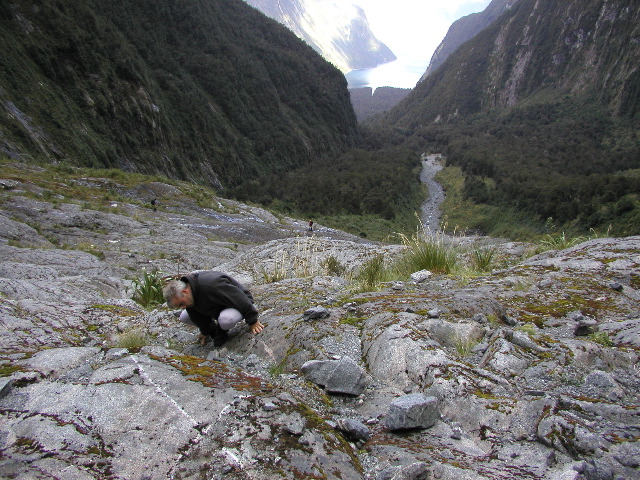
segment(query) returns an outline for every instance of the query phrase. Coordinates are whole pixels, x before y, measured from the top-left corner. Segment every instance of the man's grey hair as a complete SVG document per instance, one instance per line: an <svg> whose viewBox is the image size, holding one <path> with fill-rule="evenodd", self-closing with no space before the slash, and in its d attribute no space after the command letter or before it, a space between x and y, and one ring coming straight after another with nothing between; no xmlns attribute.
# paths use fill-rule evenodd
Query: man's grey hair
<svg viewBox="0 0 640 480"><path fill-rule="evenodd" d="M187 288L187 284L181 280L170 280L163 288L163 295L165 300L169 306L173 306L173 300L176 299L181 298L183 295L182 291Z"/></svg>

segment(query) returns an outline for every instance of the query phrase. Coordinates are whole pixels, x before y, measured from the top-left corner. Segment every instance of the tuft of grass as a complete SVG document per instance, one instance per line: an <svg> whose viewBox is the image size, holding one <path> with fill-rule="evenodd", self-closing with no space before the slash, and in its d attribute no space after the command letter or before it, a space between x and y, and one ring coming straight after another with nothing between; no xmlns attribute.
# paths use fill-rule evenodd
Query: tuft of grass
<svg viewBox="0 0 640 480"><path fill-rule="evenodd" d="M556 235L546 234L543 238L539 243L540 247L544 250L560 250L572 247L576 245L585 241L589 240L589 237L582 236L572 237L567 236L564 231L560 235Z"/></svg>
<svg viewBox="0 0 640 480"><path fill-rule="evenodd" d="M494 263L495 258L498 250L497 246L493 245L489 246L478 247L474 248L471 253L471 260L473 267L477 270L481 272L485 272L490 270Z"/></svg>
<svg viewBox="0 0 640 480"><path fill-rule="evenodd" d="M133 292L132 299L144 307L159 305L165 302L162 292L163 282L161 277L157 271L150 272L144 271L142 277L133 280Z"/></svg>
<svg viewBox="0 0 640 480"><path fill-rule="evenodd" d="M564 231L560 234L547 234L538 242L538 246L535 253L541 253L548 250L560 250L572 247L576 245L593 239L609 237L611 233L611 225L603 234L591 228L589 235L573 236L567 235Z"/></svg>
<svg viewBox="0 0 640 480"><path fill-rule="evenodd" d="M292 346L288 350L282 359L278 363L273 365L269 368L269 372L272 377L276 377L282 375L286 370L286 365L288 360L291 355L298 353L300 349Z"/></svg>
<svg viewBox="0 0 640 480"><path fill-rule="evenodd" d="M264 283L272 283L280 281L288 277L288 256L286 251L283 250L276 253L274 260L273 268L268 272L264 267L261 268L260 273L263 279Z"/></svg>
<svg viewBox="0 0 640 480"><path fill-rule="evenodd" d="M377 255L363 264L362 267L353 274L350 279L354 293L360 293L377 290L382 282L388 279L388 271L385 267L384 263L384 259L382 255Z"/></svg>
<svg viewBox="0 0 640 480"><path fill-rule="evenodd" d="M337 260L335 256L331 255L322 262L321 263L322 267L326 270L328 274L336 276L342 276L347 268Z"/></svg>
<svg viewBox="0 0 640 480"><path fill-rule="evenodd" d="M422 270L428 270L435 273L442 273L447 274L452 272L456 267L458 263L458 255L454 246L447 242L444 233L437 233L429 235L424 229L418 231L410 237L403 234L398 235L403 244L408 248L395 264L394 267L400 275L407 276L414 272Z"/></svg>
<svg viewBox="0 0 640 480"><path fill-rule="evenodd" d="M531 323L526 323L522 325L517 327L516 330L521 331L528 334L528 335L532 335L537 333L537 329L535 325Z"/></svg>
<svg viewBox="0 0 640 480"><path fill-rule="evenodd" d="M14 372L22 370L22 367L17 366L9 363L1 363L0 366L0 377L5 377L9 376Z"/></svg>
<svg viewBox="0 0 640 480"><path fill-rule="evenodd" d="M77 249L93 255L100 260L105 260L105 253L96 246L88 242L81 242L77 245Z"/></svg>
<svg viewBox="0 0 640 480"><path fill-rule="evenodd" d="M258 272L262 277L265 283L273 283L288 278L303 278L323 274L325 268L326 262L321 262L319 252L321 245L315 237L302 237L297 239L294 246L286 249L279 250L275 253L272 265L270 269L263 268ZM332 264L335 269L340 264L336 261Z"/></svg>
<svg viewBox="0 0 640 480"><path fill-rule="evenodd" d="M456 335L456 337L454 341L454 345L457 355L459 359L463 359L470 354L474 346L479 342L470 338L465 338L460 335Z"/></svg>
<svg viewBox="0 0 640 480"><path fill-rule="evenodd" d="M132 351L137 351L149 344L149 338L143 330L136 328L127 331L120 335L117 340L115 346L118 348L125 348Z"/></svg>
<svg viewBox="0 0 640 480"><path fill-rule="evenodd" d="M341 324L345 324L357 327L361 327L363 319L359 317L349 314L345 316L340 318L339 323Z"/></svg>

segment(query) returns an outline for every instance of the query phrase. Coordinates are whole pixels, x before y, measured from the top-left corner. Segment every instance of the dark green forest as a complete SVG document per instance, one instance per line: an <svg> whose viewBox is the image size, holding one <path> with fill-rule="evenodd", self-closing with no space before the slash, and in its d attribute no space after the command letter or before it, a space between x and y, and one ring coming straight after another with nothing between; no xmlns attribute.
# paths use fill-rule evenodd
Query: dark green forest
<svg viewBox="0 0 640 480"><path fill-rule="evenodd" d="M294 171L244 183L233 192L238 199L245 201L254 201L293 213L301 212L308 216L367 215L377 215L386 220L393 220L406 214L408 210L414 211L424 196L419 183L420 162L414 150L403 147L396 148L388 147L378 150L354 149L336 158L314 162Z"/></svg>
<svg viewBox="0 0 640 480"><path fill-rule="evenodd" d="M450 124L420 128L412 140L441 152L447 157L447 164L460 167L465 175L463 196L475 203L491 205L506 210L516 210L529 218L534 231L550 223L577 233L593 230L604 232L611 226L614 234L627 235L640 233L640 123L638 119L613 117L604 114L601 108L567 101L520 107L504 113L481 114Z"/></svg>

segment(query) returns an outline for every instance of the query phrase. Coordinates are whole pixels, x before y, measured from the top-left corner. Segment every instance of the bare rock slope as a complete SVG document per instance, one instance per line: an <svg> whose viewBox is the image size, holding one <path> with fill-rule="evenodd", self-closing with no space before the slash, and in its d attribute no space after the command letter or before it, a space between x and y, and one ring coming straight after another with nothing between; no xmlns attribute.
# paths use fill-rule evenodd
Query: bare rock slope
<svg viewBox="0 0 640 480"><path fill-rule="evenodd" d="M28 166L14 165L4 168L0 223L0 478L128 479L318 479L640 479L639 292L640 237L594 239L568 249L529 256L530 245L499 243L496 269L482 276L424 275L383 284L380 290L356 293L350 274L378 255L389 261L402 254L403 246L374 244L321 226L313 234L305 231L306 222L276 217L261 209L191 191L184 184L155 182L129 184L123 179L72 173L61 179ZM173 312L162 306L144 308L130 297L144 270L172 275L206 267L228 271L250 285L267 328L255 337L239 325L221 349L195 343L196 332L178 322ZM157 212L148 202L157 198Z"/></svg>

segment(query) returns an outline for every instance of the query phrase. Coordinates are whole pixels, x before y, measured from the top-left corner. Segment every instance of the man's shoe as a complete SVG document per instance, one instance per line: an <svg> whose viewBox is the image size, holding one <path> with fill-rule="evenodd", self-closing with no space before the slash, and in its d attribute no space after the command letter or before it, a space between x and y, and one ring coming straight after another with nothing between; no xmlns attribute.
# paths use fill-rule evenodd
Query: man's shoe
<svg viewBox="0 0 640 480"><path fill-rule="evenodd" d="M219 347L221 346L227 341L228 337L227 331L224 330L220 328L218 328L215 333L213 337L214 348L215 347Z"/></svg>

